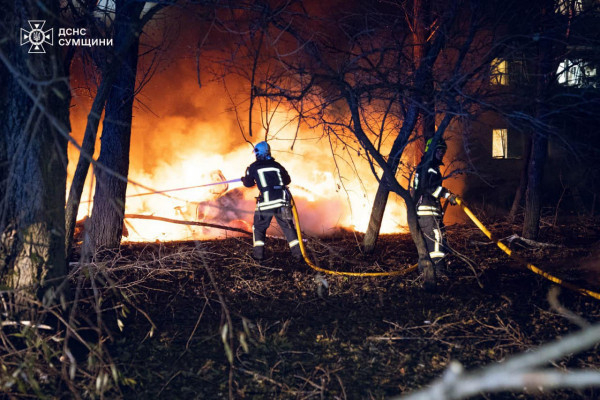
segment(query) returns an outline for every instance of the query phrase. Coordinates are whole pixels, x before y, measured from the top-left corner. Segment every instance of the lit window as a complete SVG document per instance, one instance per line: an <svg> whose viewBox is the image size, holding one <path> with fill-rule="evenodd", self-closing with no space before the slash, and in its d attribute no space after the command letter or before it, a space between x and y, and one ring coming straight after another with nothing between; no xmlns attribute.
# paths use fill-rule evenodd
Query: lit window
<svg viewBox="0 0 600 400"><path fill-rule="evenodd" d="M597 71L596 67L593 67L589 65L587 65L583 67L583 74L586 79L586 84L588 84L591 86L598 87L597 82Z"/></svg>
<svg viewBox="0 0 600 400"><path fill-rule="evenodd" d="M497 85L508 85L508 64L506 60L498 59L494 59L491 65L491 83Z"/></svg>
<svg viewBox="0 0 600 400"><path fill-rule="evenodd" d="M560 63L557 71L558 77L558 82L565 85L570 86L576 86L581 84L582 80L581 60L565 60Z"/></svg>
<svg viewBox="0 0 600 400"><path fill-rule="evenodd" d="M560 63L557 72L559 83L568 86L577 86L579 87L589 85L593 85L593 79L596 78L596 68L579 59L571 60L567 59Z"/></svg>
<svg viewBox="0 0 600 400"><path fill-rule="evenodd" d="M583 0L559 0L556 4L556 9L560 14L567 15L575 15L580 13L583 9Z"/></svg>
<svg viewBox="0 0 600 400"><path fill-rule="evenodd" d="M508 158L508 133L507 129L493 129L492 146L492 158L504 159Z"/></svg>

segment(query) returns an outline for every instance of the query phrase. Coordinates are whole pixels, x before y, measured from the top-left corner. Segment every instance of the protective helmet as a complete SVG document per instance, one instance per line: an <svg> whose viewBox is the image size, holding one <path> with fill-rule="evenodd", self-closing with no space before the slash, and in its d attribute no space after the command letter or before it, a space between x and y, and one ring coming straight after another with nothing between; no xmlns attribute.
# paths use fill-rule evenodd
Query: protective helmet
<svg viewBox="0 0 600 400"><path fill-rule="evenodd" d="M447 150L447 145L444 139L443 138L439 138L439 139L436 146L436 150L438 149L442 149ZM433 139L434 138L431 138L427 140L425 148L425 152L427 152L431 143L432 143Z"/></svg>
<svg viewBox="0 0 600 400"><path fill-rule="evenodd" d="M270 148L269 144L267 142L263 141L255 145L254 150L255 155L257 159L268 159L271 157Z"/></svg>

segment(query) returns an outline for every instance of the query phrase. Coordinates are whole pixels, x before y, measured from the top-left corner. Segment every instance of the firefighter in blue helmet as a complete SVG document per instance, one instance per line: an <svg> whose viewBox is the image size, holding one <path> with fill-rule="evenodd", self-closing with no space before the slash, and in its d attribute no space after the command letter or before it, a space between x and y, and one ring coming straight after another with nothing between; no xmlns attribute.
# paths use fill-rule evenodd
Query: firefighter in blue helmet
<svg viewBox="0 0 600 400"><path fill-rule="evenodd" d="M419 224L424 235L426 244L436 275L444 275L448 274L445 259L447 247L445 237L445 227L443 223L443 212L440 200L445 197L452 205L456 205L456 195L441 185L443 178L440 171L440 167L443 163L443 158L447 149L447 144L441 137L433 150L433 158L427 154L432 142L432 138L427 141L425 153L415 172L413 186Z"/></svg>
<svg viewBox="0 0 600 400"><path fill-rule="evenodd" d="M291 197L287 187L291 181L290 177L285 168L272 158L269 144L264 141L257 144L254 148L256 159L246 170L245 174L242 178L242 183L247 187L257 186L260 192L255 211L253 229L253 258L257 260L263 260L266 232L274 216L287 239L293 257L298 260L302 259L298 238L293 224L291 206Z"/></svg>

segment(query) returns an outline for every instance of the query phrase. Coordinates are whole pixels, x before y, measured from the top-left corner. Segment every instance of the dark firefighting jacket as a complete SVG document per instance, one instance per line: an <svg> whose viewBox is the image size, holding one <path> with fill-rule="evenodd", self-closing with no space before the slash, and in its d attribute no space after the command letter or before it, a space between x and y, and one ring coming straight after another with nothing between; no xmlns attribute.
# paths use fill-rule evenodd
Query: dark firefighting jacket
<svg viewBox="0 0 600 400"><path fill-rule="evenodd" d="M443 217L440 199L447 198L452 193L442 186L443 178L440 171L441 163L434 161L426 164L422 162L417 168L414 178L413 185L415 192L415 198L417 205L417 216L426 216Z"/></svg>
<svg viewBox="0 0 600 400"><path fill-rule="evenodd" d="M245 174L242 178L242 183L247 187L251 187L256 184L260 192L257 203L257 210L267 210L289 205L290 201L289 194L286 187L291 182L291 178L285 168L273 159L271 158L267 160L257 160L248 167Z"/></svg>

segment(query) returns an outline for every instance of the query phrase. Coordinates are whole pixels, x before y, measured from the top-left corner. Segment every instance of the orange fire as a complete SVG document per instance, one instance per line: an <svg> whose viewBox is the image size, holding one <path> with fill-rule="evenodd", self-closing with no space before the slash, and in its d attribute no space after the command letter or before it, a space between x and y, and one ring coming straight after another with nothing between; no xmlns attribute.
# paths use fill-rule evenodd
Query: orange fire
<svg viewBox="0 0 600 400"><path fill-rule="evenodd" d="M251 145L245 141L240 131L228 97L218 84L198 87L193 79L172 80L173 76L195 76L191 66L171 66L172 71L155 77L137 96L143 100L144 107L134 107L131 147L129 179L159 191L183 188L242 177L249 163L254 161ZM280 112L275 114L270 124L269 140L274 158L288 170L292 179L290 189L296 201L303 230L310 234L327 234L340 227L364 232L367 226L373 200L378 184L366 160L355 151L341 150L334 162L329 141L320 132L301 129L296 140L296 126L289 123L290 114ZM257 188L244 189L240 182L227 186L221 185L166 192L162 194L135 196L149 191L129 183L126 204L126 214L143 214L188 221L201 221L251 229ZM177 240L221 237L232 232L195 226L172 224L150 220L127 219L129 235L123 240L132 241ZM391 194L381 231L381 233L406 232L405 206L400 198ZM77 96L76 91L71 116L73 134L81 142L91 99ZM92 180L89 176L78 216L79 220L91 212ZM79 153L71 146L69 152L69 175L73 174ZM250 139L255 143L264 139L265 134L263 130ZM98 139L96 155L101 144Z"/></svg>

